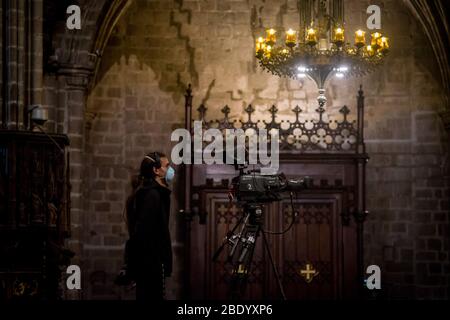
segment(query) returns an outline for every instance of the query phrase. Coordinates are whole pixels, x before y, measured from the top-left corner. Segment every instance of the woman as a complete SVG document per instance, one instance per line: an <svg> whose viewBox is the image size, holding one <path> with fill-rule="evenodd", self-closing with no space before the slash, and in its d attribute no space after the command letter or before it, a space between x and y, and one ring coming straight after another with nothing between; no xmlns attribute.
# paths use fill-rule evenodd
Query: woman
<svg viewBox="0 0 450 320"><path fill-rule="evenodd" d="M136 282L136 300L164 299L164 279L172 274L172 255L171 240L169 230L170 198L171 191L168 187L174 176L174 171L167 156L159 152L154 152L145 156L141 163L139 178L134 190L127 200L127 219L129 235L126 251L126 256L128 272Z"/></svg>

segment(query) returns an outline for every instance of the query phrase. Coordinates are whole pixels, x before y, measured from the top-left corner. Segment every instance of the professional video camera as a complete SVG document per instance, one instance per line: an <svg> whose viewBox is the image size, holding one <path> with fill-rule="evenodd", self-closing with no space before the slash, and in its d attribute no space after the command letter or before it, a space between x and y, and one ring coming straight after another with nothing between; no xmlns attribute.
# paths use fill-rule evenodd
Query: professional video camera
<svg viewBox="0 0 450 320"><path fill-rule="evenodd" d="M282 298L286 299L285 293L266 238L265 233L282 235L287 232L292 227L297 216L297 212L295 212L293 202L293 193L299 192L312 186L312 178L306 177L298 180L292 179L287 179L283 173L272 175L265 175L261 174L260 170L255 170L243 171L248 167L245 165L235 169L239 169L239 175L232 179L230 202L234 198L243 209L243 215L231 231L228 232L221 245L215 253L213 257L213 261L217 260L223 250L226 246L230 247L226 261L232 264L233 270L230 285L230 297L234 299L240 299L244 291L250 270L251 265L256 244L259 236L262 235L264 246L267 251L278 285ZM271 232L263 229L263 204L281 200L281 194L289 191L293 215L289 227L285 230L281 232Z"/></svg>
<svg viewBox="0 0 450 320"><path fill-rule="evenodd" d="M244 174L242 170L240 175L232 179L232 193L239 203L265 203L280 200L280 194L283 192L293 191L292 192L300 191L312 186L312 179L305 177L299 180L291 179L287 179L283 173L276 175L262 175L259 171L253 170Z"/></svg>

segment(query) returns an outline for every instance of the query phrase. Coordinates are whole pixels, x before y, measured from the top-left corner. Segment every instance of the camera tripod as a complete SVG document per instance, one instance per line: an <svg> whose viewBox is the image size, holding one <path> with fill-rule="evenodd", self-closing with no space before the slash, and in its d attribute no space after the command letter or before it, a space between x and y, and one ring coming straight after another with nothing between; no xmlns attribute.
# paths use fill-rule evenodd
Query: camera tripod
<svg viewBox="0 0 450 320"><path fill-rule="evenodd" d="M230 290L229 294L231 299L240 299L244 293L249 277L256 244L259 236L262 235L263 243L270 260L271 266L276 278L281 297L284 301L286 298L279 274L273 259L266 236L262 228L263 218L262 205L253 203L246 203L243 207L244 214L233 229L228 233L223 242L216 252L213 257L213 261L216 261L218 257L226 245L232 246L228 255L227 262L232 264L233 268L231 277ZM234 232L240 227L239 233Z"/></svg>

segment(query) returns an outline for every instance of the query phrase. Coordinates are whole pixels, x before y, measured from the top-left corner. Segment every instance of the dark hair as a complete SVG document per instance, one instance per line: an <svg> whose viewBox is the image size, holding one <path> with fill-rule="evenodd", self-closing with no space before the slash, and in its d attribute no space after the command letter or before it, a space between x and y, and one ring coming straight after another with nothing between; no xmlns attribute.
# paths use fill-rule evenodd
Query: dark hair
<svg viewBox="0 0 450 320"><path fill-rule="evenodd" d="M141 162L139 174L132 177L131 185L132 187L132 192L128 197L126 201L126 215L125 219L127 224L128 230L130 237L134 231L136 219L135 213L136 205L136 195L139 189L141 189L145 182L151 180L155 178L155 173L153 169L155 168L157 169L161 167L161 158L166 157L165 153L157 152L151 152L146 155Z"/></svg>
<svg viewBox="0 0 450 320"><path fill-rule="evenodd" d="M154 152L147 154L142 161L140 167L140 172L139 176L143 179L147 179L154 178L155 174L153 168L157 169L161 167L161 159L162 157L166 157L166 155L160 152Z"/></svg>

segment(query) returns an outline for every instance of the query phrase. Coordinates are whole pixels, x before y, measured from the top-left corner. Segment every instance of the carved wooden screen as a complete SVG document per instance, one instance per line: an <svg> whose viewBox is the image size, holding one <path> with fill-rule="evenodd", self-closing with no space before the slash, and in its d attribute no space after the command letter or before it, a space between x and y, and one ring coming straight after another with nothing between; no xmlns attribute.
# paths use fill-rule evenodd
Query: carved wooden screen
<svg viewBox="0 0 450 320"><path fill-rule="evenodd" d="M291 229L283 235L267 235L271 251L281 276L283 286L288 299L324 299L348 297L353 296L357 285L356 250L356 231L355 226L344 213L344 209L353 195L344 189L317 188L298 196L294 203L294 210L298 211L299 215ZM213 254L220 246L225 236L235 225L242 214L242 210L229 202L226 189L206 188L200 192L200 206L205 209L207 215L205 224L192 223L190 252L191 258L191 297L201 299L227 299L232 268L226 261L229 250L225 249L216 263L212 261ZM257 244L246 294L246 299L280 298L280 293L269 260L268 253L264 248L261 237L259 236ZM291 222L292 212L290 200L285 200L267 205L264 209L264 231L276 231L285 230ZM309 282L302 270L306 272L308 263L317 273Z"/></svg>
<svg viewBox="0 0 450 320"><path fill-rule="evenodd" d="M287 299L331 299L354 298L360 295L363 283L362 274L362 225L366 214L364 188L365 165L368 158L365 152L363 137L363 95L360 89L358 99L358 121L348 121L349 109L344 106L341 110L342 120L324 120L325 109L319 107L319 121L308 120L301 122L298 117L299 109L295 107L296 121L290 123L289 129L280 130L281 138L280 172L293 179L309 176L314 179L314 187L298 194L294 201L294 210L300 213L291 229L282 236L267 236L269 244ZM229 166L187 166L185 170L187 178L185 182L186 191L185 208L187 223L189 253L186 261L188 297L196 299L224 299L228 297L229 283L232 267L226 264L227 248L216 262L212 262L212 257L228 231L232 229L242 213L235 203L229 204L226 186L237 173ZM266 251L259 236L245 297L249 299L279 299L281 295ZM286 229L293 217L290 199L268 204L264 207L264 230L279 231ZM225 119L205 122L207 127L215 127L221 130L234 127L235 123L228 118L229 107L222 109ZM277 109L273 106L270 110L272 122L264 122L267 129L280 128L280 122L275 122ZM256 127L256 122L250 123L253 109L250 105L246 110L249 121L241 122L243 127ZM292 143L289 138L298 127L307 135L307 139L300 137ZM189 91L186 97L187 123L191 123L190 111L192 99ZM199 107L200 118L204 121L206 107ZM307 129L308 121L312 124Z"/></svg>
<svg viewBox="0 0 450 320"><path fill-rule="evenodd" d="M64 248L64 241L70 234L70 200L69 167L68 138L64 135L46 135L39 133L23 131L0 130L0 299L34 299L39 300L59 298L61 293L58 288L61 274L60 266L68 264L71 252Z"/></svg>

